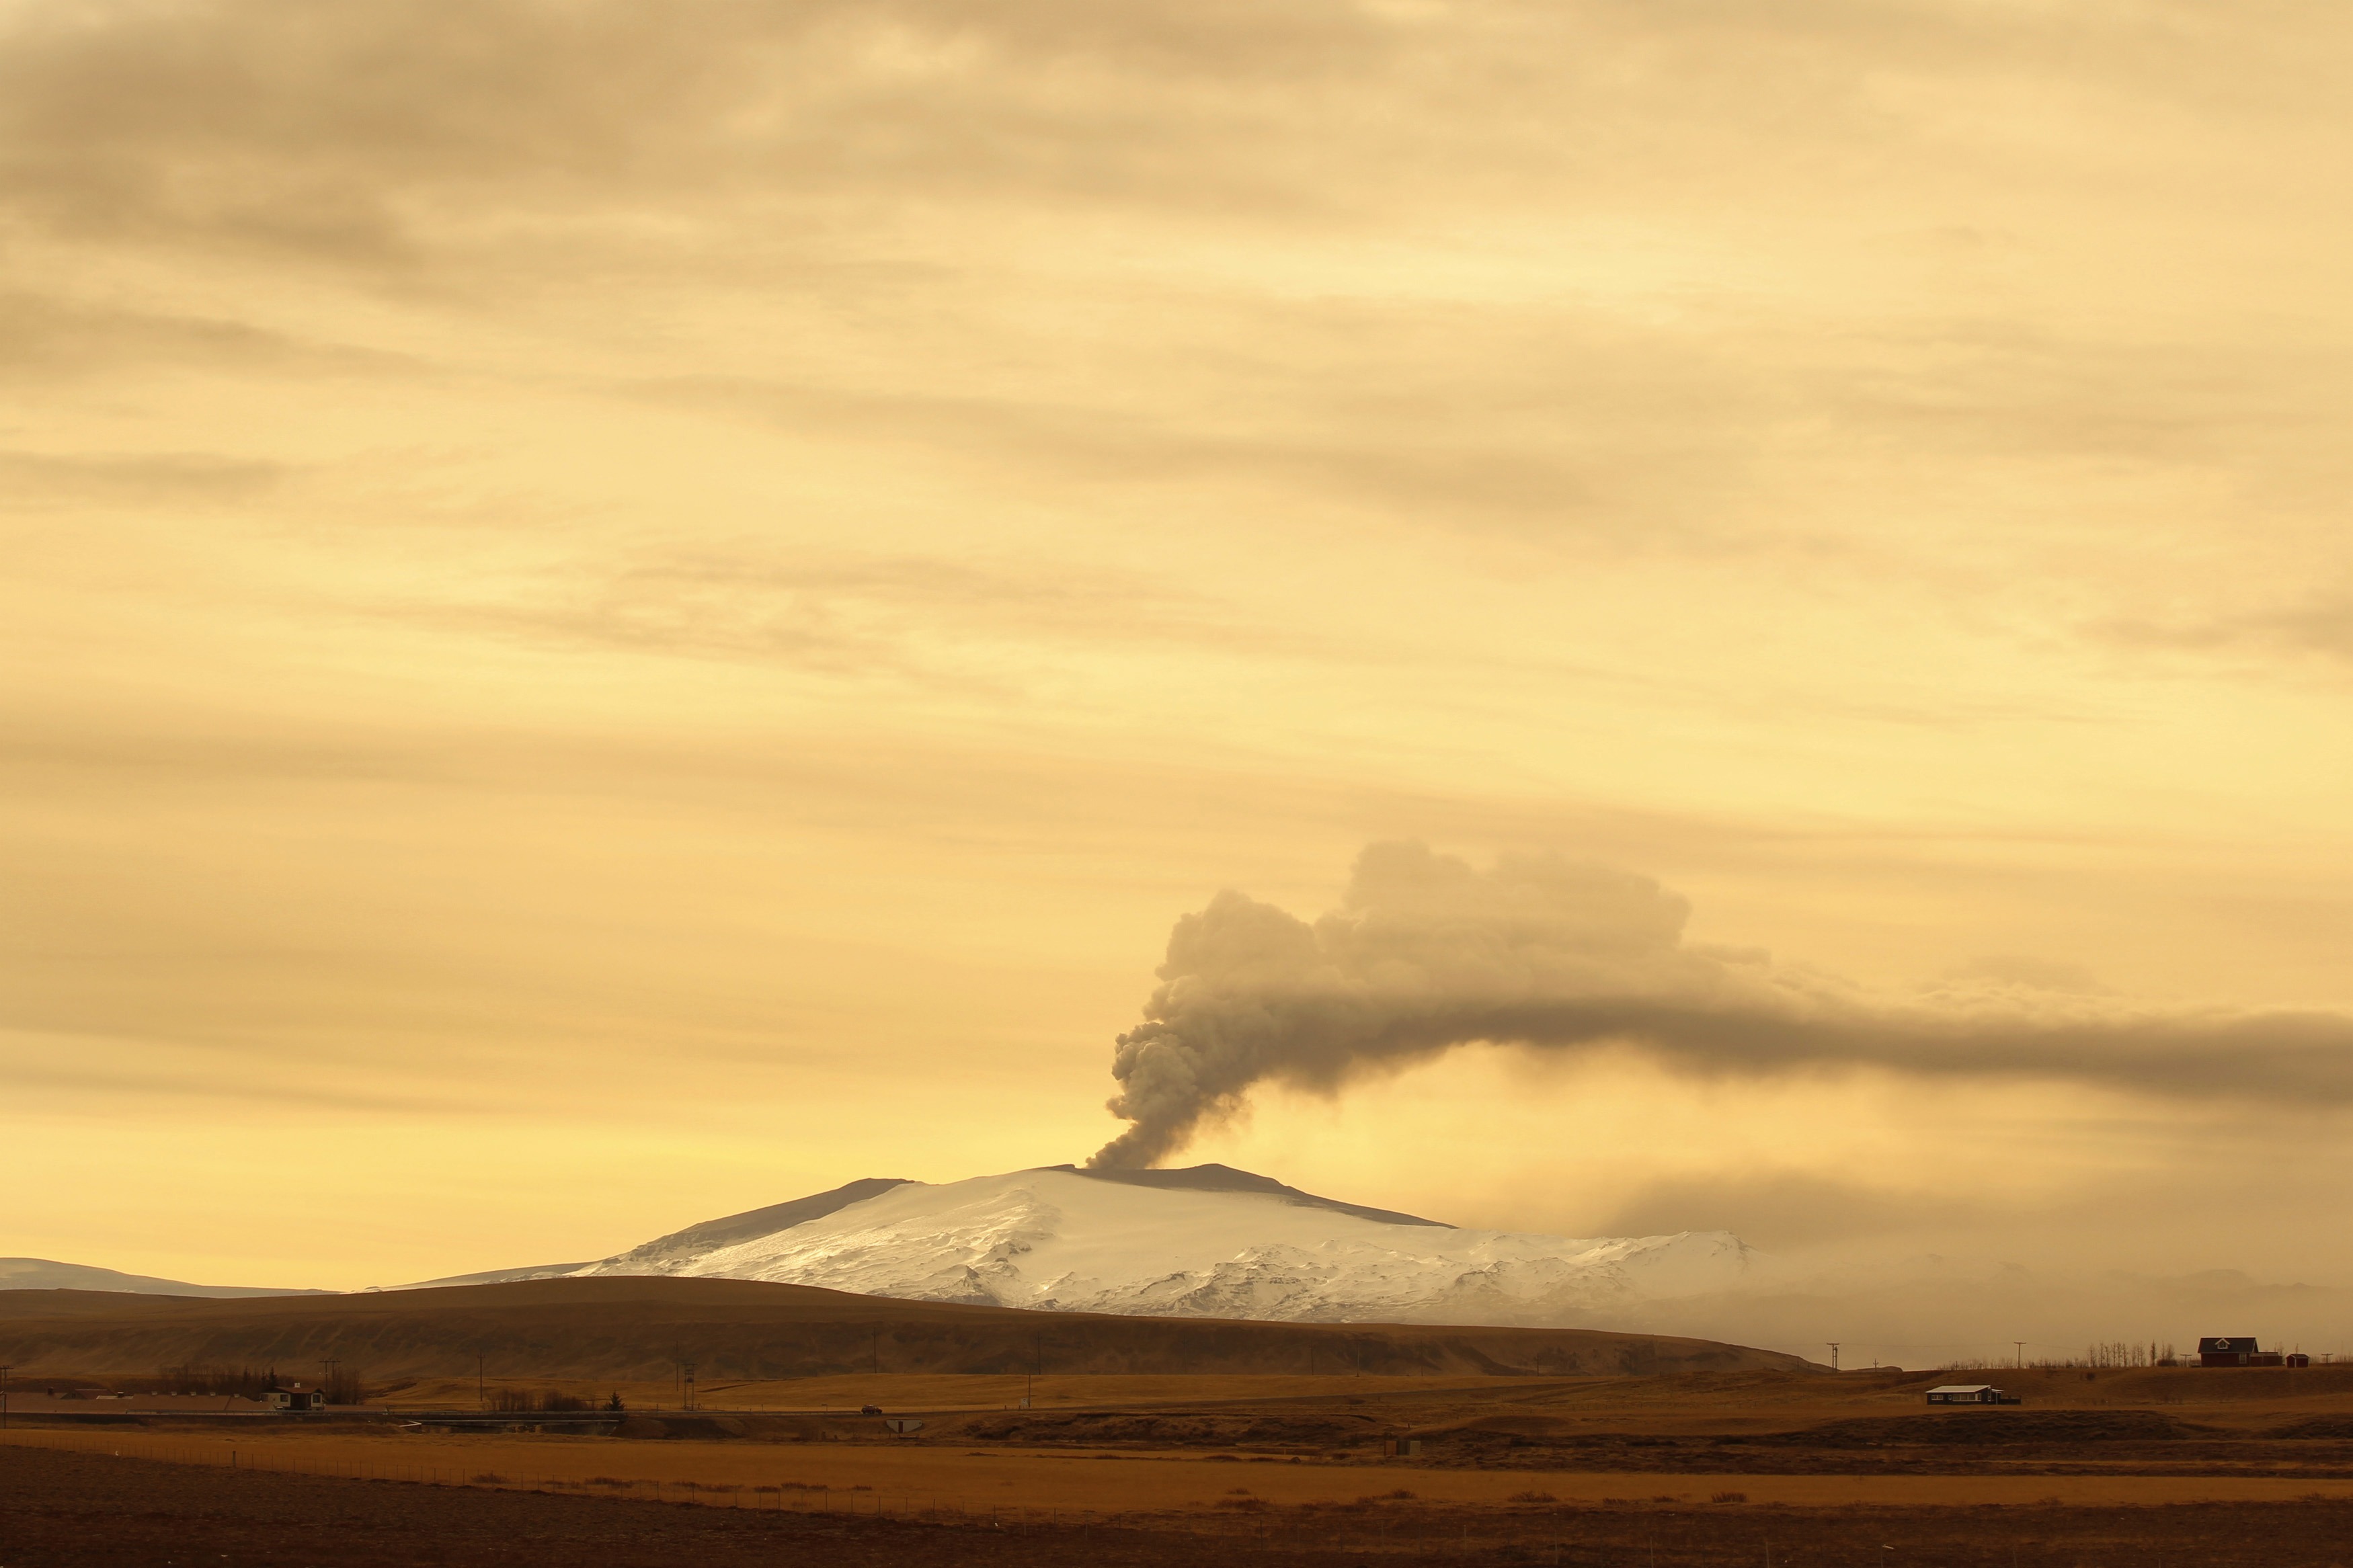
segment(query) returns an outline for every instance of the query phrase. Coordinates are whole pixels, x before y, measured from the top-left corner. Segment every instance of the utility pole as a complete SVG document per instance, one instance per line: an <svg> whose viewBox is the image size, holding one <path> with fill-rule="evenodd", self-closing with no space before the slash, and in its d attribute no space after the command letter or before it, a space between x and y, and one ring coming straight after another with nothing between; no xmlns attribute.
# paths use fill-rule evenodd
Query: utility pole
<svg viewBox="0 0 2353 1568"><path fill-rule="evenodd" d="M13 1366L0 1365L0 1429L5 1429L7 1425L9 1377L13 1371Z"/></svg>
<svg viewBox="0 0 2353 1568"><path fill-rule="evenodd" d="M488 1407L485 1368L486 1364L485 1352L478 1346L478 1395L479 1408L486 1411Z"/></svg>
<svg viewBox="0 0 2353 1568"><path fill-rule="evenodd" d="M1839 1370L1840 1342L1825 1342L1832 1353L1832 1368L1834 1372Z"/></svg>
<svg viewBox="0 0 2353 1568"><path fill-rule="evenodd" d="M2023 1345L2025 1342L2013 1342L2016 1348L2016 1358L2015 1366L2017 1370L2023 1370Z"/></svg>

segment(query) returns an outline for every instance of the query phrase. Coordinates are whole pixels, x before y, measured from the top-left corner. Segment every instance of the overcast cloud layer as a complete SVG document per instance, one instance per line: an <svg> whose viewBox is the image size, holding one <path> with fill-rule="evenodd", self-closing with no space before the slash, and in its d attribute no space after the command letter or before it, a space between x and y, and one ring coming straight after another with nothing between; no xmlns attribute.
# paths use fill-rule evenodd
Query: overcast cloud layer
<svg viewBox="0 0 2353 1568"><path fill-rule="evenodd" d="M1123 1084L1143 1140L1386 1207L1563 1233L1738 1222L1759 1242L2353 1275L2323 1216L2353 1200L2336 1040L2353 927L2348 241L2353 26L2340 6L2199 0L928 5L0 0L0 1248L162 1276L365 1284L614 1249L686 1223L880 1173L952 1180L1101 1144L1102 1043L1133 1020L1174 910L1196 909ZM1439 844L1493 873L1368 860L1352 893L1335 879L1366 843ZM1530 913L1472 955L1486 898Z"/></svg>

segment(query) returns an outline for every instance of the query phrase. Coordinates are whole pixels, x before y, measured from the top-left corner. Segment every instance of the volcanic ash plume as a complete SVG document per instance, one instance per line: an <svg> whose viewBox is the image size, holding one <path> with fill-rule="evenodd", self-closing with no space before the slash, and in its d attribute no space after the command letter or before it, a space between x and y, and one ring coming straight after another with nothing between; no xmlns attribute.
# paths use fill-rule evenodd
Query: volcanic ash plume
<svg viewBox="0 0 2353 1568"><path fill-rule="evenodd" d="M1332 1093L1364 1070L1402 1066L1480 1040L1565 1050L1622 1043L1647 1049L1690 1071L1765 1073L1853 1064L1928 1074L2035 1075L2088 1079L2146 1091L2337 1103L2353 1102L2353 1021L2338 1014L2137 1009L2103 1000L1983 990L1890 999L1775 963L1763 953L1686 944L1687 902L1647 878L1548 857L1505 858L1485 872L1416 844L1380 844L1362 852L1340 907L1311 923L1230 889L1177 922L1143 1023L1116 1040L1111 1110L1132 1125L1089 1160L1094 1167L1147 1167L1180 1148L1203 1123L1231 1113L1261 1079Z"/></svg>

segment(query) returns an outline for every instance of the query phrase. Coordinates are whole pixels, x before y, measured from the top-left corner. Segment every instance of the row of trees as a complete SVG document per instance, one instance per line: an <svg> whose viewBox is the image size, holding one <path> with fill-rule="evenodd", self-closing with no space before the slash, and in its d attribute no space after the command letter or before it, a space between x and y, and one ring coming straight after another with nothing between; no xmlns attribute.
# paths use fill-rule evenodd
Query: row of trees
<svg viewBox="0 0 2353 1568"><path fill-rule="evenodd" d="M273 1387L289 1386L295 1380L323 1390L330 1405L356 1405L364 1402L367 1390L358 1375L339 1366L330 1368L326 1376L316 1379L286 1379L274 1368L260 1370L242 1366L233 1370L191 1364L164 1368L157 1383L156 1393L237 1396L259 1400Z"/></svg>
<svg viewBox="0 0 2353 1568"><path fill-rule="evenodd" d="M534 1391L501 1388L486 1394L486 1408L497 1413L546 1413L587 1412L600 1407L594 1400L553 1390ZM607 1411L618 1412L624 1408L620 1396L616 1391L601 1407Z"/></svg>
<svg viewBox="0 0 2353 1568"><path fill-rule="evenodd" d="M2180 1363L2175 1346L2171 1342L2106 1342L2089 1344L2081 1356L2033 1356L2006 1361L1979 1358L1959 1358L1947 1362L1942 1370L1955 1372L2022 1368L2030 1370L2104 1370L2176 1365Z"/></svg>
<svg viewBox="0 0 2353 1568"><path fill-rule="evenodd" d="M2061 1364L2095 1369L2112 1369L2178 1364L2179 1359L2172 1343L2159 1345L2156 1342L2111 1342L2089 1346L2084 1359L2079 1363L2072 1360Z"/></svg>
<svg viewBox="0 0 2353 1568"><path fill-rule="evenodd" d="M237 1396L258 1400L280 1381L275 1369L259 1370L245 1366L234 1369L185 1365L164 1369L159 1384L158 1393Z"/></svg>
<svg viewBox="0 0 2353 1568"><path fill-rule="evenodd" d="M227 1368L187 1364L165 1368L155 1381L154 1393L234 1396L261 1400L272 1387L291 1385L276 1369ZM498 1389L485 1392L483 1407L494 1413L584 1413L597 1410L619 1412L624 1406L617 1392L603 1402L554 1390ZM360 1376L336 1364L322 1379L301 1379L308 1386L322 1388L330 1405L343 1405L364 1404L368 1391Z"/></svg>

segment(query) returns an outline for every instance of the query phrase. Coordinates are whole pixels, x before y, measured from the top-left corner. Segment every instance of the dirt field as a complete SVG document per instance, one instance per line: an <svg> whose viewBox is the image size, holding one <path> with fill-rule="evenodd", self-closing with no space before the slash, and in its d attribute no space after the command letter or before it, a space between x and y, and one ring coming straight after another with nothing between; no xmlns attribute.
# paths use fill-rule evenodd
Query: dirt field
<svg viewBox="0 0 2353 1568"><path fill-rule="evenodd" d="M491 1427L379 1415L212 1421L115 1416L104 1423L20 1418L7 1441L239 1468L562 1489L790 1510L1068 1510L1099 1517L1335 1507L1405 1489L1418 1501L1491 1510L1535 1495L1577 1507L1636 1498L1687 1504L1737 1491L1756 1505L1873 1508L2233 1503L2353 1497L2353 1367L2292 1373L2174 1369L2096 1376L2051 1373L2010 1377L2027 1403L1990 1409L1929 1408L1921 1394L1936 1374L1733 1373L1641 1379L1148 1377L1041 1379L1038 1408L1005 1409L1019 1381L937 1376L827 1379L712 1392L737 1407L631 1414L599 1435L530 1430L524 1415ZM921 1430L901 1436L846 1406L866 1397L920 1417ZM1399 1439L1420 1444L1410 1457L1385 1451Z"/></svg>
<svg viewBox="0 0 2353 1568"><path fill-rule="evenodd" d="M2353 1500L2217 1502L2152 1507L2016 1506L1830 1508L1711 1500L1580 1505L1534 1499L1472 1510L1399 1496L1330 1506L1266 1506L1163 1516L1134 1510L1115 1517L693 1507L509 1489L406 1484L163 1463L12 1443L0 1447L0 1563L6 1568L184 1568L194 1563L392 1565L595 1563L605 1568L822 1563L833 1568L941 1560L984 1568L1020 1565L1312 1564L1441 1558L1471 1563L1622 1568L1775 1563L1831 1568L1906 1562L2003 1568L2145 1568L2153 1562L2252 1568L2341 1568L2353 1552Z"/></svg>
<svg viewBox="0 0 2353 1568"><path fill-rule="evenodd" d="M1311 1462L1242 1452L974 1450L910 1445L654 1441L555 1436L221 1435L11 1430L0 1441L12 1446L269 1472L586 1493L797 1511L957 1512L1025 1517L1044 1510L1106 1519L1129 1513L1179 1514L1250 1507L1290 1509L1352 1504L1405 1489L1413 1500L1480 1510L1504 1509L1535 1494L1567 1505L1593 1506L1630 1500L1691 1504L1736 1490L1750 1503L1820 1507L2019 1506L2050 1501L2085 1506L2279 1501L2307 1498L2353 1501L2353 1474L2084 1473L2031 1461L2010 1473L1859 1474L1820 1460L1804 1473L1597 1468L1540 1471L1435 1467L1409 1460L1375 1463Z"/></svg>
<svg viewBox="0 0 2353 1568"><path fill-rule="evenodd" d="M1005 1412L1031 1396L1038 1413L1244 1404L1393 1413L1401 1417L1538 1415L1563 1426L1670 1435L1778 1431L1792 1424L1921 1411L1925 1388L1950 1378L1945 1373L1859 1371L1832 1375L1757 1370L1669 1374L1639 1378L1442 1375L853 1373L785 1379L705 1378L697 1389L698 1406L711 1413L849 1412L869 1404L913 1414ZM2021 1394L2034 1411L2156 1410L2190 1423L2255 1431L2302 1416L2353 1416L2353 1364L2304 1370L2158 1368L2094 1373L2032 1369L1966 1374ZM599 1401L618 1391L632 1409L677 1408L680 1381L493 1376L485 1383L490 1392L552 1390ZM420 1377L388 1384L370 1400L404 1408L476 1405L479 1385L473 1377ZM152 1382L153 1373L117 1376Z"/></svg>
<svg viewBox="0 0 2353 1568"><path fill-rule="evenodd" d="M710 1557L843 1553L955 1547L1031 1531L1030 1562L1092 1550L1095 1561L1172 1562L1217 1535L1219 1553L1318 1563L1348 1553L1483 1555L1504 1563L1643 1563L1758 1562L1769 1536L1778 1563L1892 1562L1901 1538L1944 1563L2353 1563L2353 1367L2302 1370L2029 1372L2002 1376L2024 1404L1972 1410L1926 1406L1923 1391L1944 1374L1752 1370L1642 1377L858 1374L703 1385L702 1410L632 1408L595 1433L533 1428L528 1413L484 1415L472 1381L412 1382L389 1405L313 1417L139 1415L132 1402L58 1401L0 1436L1 1499L50 1519L42 1486L95 1498L116 1474L171 1475L159 1518L212 1517L244 1498L380 1517L384 1539L438 1544L356 1562L514 1562L473 1532L511 1516L563 1541L611 1538L615 1562L677 1530L707 1532ZM136 1510L102 1526L72 1510L94 1540L141 1540ZM139 1559L31 1555L0 1535L0 1564ZM869 1401L923 1423L902 1436L853 1407Z"/></svg>
<svg viewBox="0 0 2353 1568"><path fill-rule="evenodd" d="M869 1403L912 1415L1005 1413L1032 1396L1038 1419L1080 1412L1242 1405L1371 1414L1415 1423L1530 1415L1563 1430L1602 1429L1655 1435L1774 1432L1799 1424L1922 1411L1924 1391L1949 1374L1864 1370L1834 1374L1763 1369L1640 1376L1557 1377L1517 1374L1051 1373L861 1373L765 1379L704 1375L697 1388L698 1405L708 1414L849 1413ZM2254 1431L2299 1418L2353 1417L2353 1363L2301 1370L2158 1368L2094 1373L2035 1369L1964 1374L2021 1394L2031 1411L2158 1410L2187 1423ZM367 1376L370 1405L400 1409L476 1408L481 1394L555 1392L600 1403L618 1392L631 1410L675 1412L682 1395L681 1379L530 1374L469 1374ZM19 1397L50 1384L77 1383L146 1390L169 1384L153 1368L117 1359L15 1376ZM2007 1408L1983 1413L1998 1422L2017 1413Z"/></svg>

